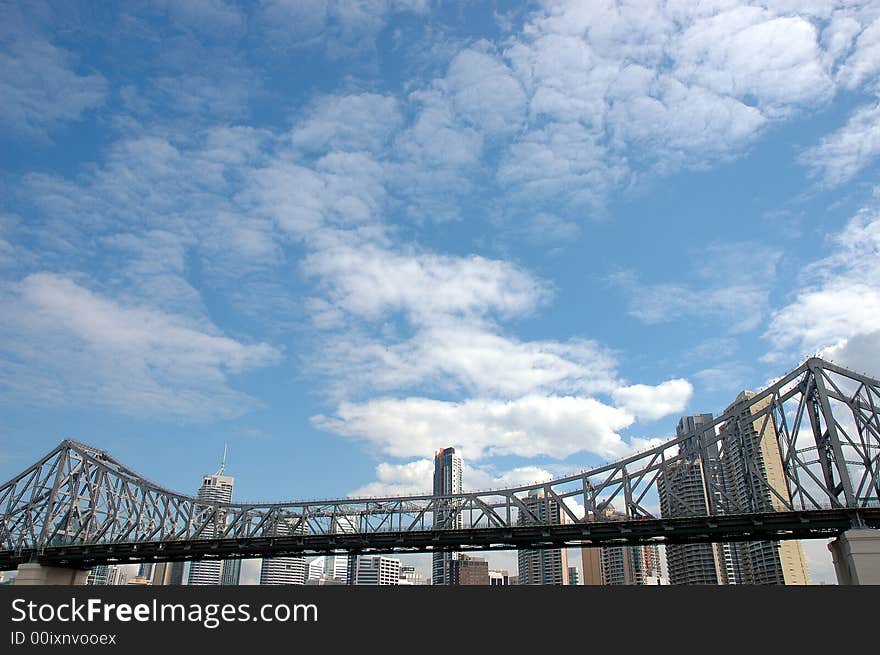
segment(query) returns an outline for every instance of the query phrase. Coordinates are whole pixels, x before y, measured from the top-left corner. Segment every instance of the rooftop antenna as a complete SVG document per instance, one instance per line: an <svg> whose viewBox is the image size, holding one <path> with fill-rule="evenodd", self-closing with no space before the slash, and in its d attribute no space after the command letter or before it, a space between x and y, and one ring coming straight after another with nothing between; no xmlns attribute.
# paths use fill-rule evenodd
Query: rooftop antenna
<svg viewBox="0 0 880 655"><path fill-rule="evenodd" d="M216 475L220 476L224 474L226 464L227 454L227 444L224 444L224 448L223 455L221 462L220 467Z"/></svg>

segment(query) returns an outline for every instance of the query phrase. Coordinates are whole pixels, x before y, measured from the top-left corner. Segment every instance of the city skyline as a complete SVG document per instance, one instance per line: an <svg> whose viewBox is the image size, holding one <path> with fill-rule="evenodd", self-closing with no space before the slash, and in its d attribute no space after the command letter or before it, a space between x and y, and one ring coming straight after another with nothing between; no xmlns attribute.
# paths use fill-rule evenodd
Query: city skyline
<svg viewBox="0 0 880 655"><path fill-rule="evenodd" d="M543 3L443 5L422 0L366 3L203 2L123 3L97 8L56 0L4 3L0 35L0 334L0 480L9 479L67 438L98 446L170 488L198 494L198 475L213 470L224 443L235 456L236 497L244 501L432 493L435 450L452 447L462 460L463 491L536 483L617 460L672 436L680 416L722 412L742 390L757 390L813 354L880 377L880 105L877 48L880 14L877 3L584 3L573 0ZM833 581L832 561L822 542L802 547L811 581ZM517 571L514 557L491 555L489 567ZM697 481L697 470L682 468L681 480ZM254 567L243 562L240 578L251 581Z"/></svg>

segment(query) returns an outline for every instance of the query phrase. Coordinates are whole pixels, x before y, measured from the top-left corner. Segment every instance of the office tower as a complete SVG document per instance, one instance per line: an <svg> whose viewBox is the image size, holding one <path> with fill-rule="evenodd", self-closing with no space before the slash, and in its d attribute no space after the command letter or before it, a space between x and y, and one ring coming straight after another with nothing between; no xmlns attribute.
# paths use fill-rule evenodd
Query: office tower
<svg viewBox="0 0 880 655"><path fill-rule="evenodd" d="M751 391L742 391L726 411L735 415L720 427L725 449L722 459L727 492L734 504L732 511L759 513L787 510L782 499L791 500L784 472L774 414L768 414L755 420L751 416L767 407L771 401L770 396L749 407L749 401L756 395ZM809 584L800 542L795 540L783 541L757 541L736 543L734 550L734 573L737 583L758 585L767 584Z"/></svg>
<svg viewBox="0 0 880 655"><path fill-rule="evenodd" d="M350 556L343 554L334 554L325 556L325 567L323 575L326 579L340 581L344 583L349 583L349 568ZM335 516L332 521L331 530L332 534L352 534L357 532L358 520L358 516Z"/></svg>
<svg viewBox="0 0 880 655"><path fill-rule="evenodd" d="M712 413L681 417L676 430L676 436L681 436L692 433L692 437L680 443L679 454L684 458L667 465L666 469L658 478L658 491L662 517L704 516L711 513L711 505L717 507L722 498L712 481L720 483L719 473L721 469L717 443L712 442L715 435L714 428L701 434L700 427L711 423L713 419ZM723 584L726 580L722 544L671 544L666 547L666 557L670 584L705 585ZM714 503L710 503L710 494L713 494Z"/></svg>
<svg viewBox="0 0 880 655"><path fill-rule="evenodd" d="M433 486L433 495L437 497L449 496L462 493L462 458L456 454L454 448L443 448L435 453L435 460ZM438 528L451 529L462 528L461 516L456 510L460 501L452 499L447 499L442 501L446 506L434 512L434 526ZM432 584L437 585L449 584L449 574L451 562L456 558L457 553L447 552L438 552L433 555L432 576Z"/></svg>
<svg viewBox="0 0 880 655"><path fill-rule="evenodd" d="M382 556L360 556L355 558L354 575L354 585L386 586L391 585L399 585L401 564L400 560Z"/></svg>
<svg viewBox="0 0 880 655"><path fill-rule="evenodd" d="M272 557L263 558L261 566L260 585L302 585L306 583L308 571L304 555L296 556ZM307 533L304 523L297 525L297 519L289 518L280 521L273 532L278 536L289 536Z"/></svg>
<svg viewBox="0 0 880 655"><path fill-rule="evenodd" d="M568 566L566 549L553 549L525 550L518 551L519 585L568 585ZM525 506L537 520L538 524L559 524L565 522L566 515L554 498L546 497L543 490L532 490L523 500ZM527 525L535 521L521 510L516 520L518 525Z"/></svg>
<svg viewBox="0 0 880 655"><path fill-rule="evenodd" d="M138 568L137 573L137 577L142 577L148 579L152 579L155 563L141 563Z"/></svg>
<svg viewBox="0 0 880 655"><path fill-rule="evenodd" d="M175 586L183 584L184 576L184 562L162 562L156 564L153 569L152 586Z"/></svg>
<svg viewBox="0 0 880 655"><path fill-rule="evenodd" d="M488 570L489 584L492 586L509 586L511 583L509 573L507 570Z"/></svg>
<svg viewBox="0 0 880 655"><path fill-rule="evenodd" d="M226 460L226 449L224 448L223 458L217 473L213 475L205 475L197 496L198 500L208 503L230 503L232 499L234 483L234 478L224 475ZM192 562L189 573L188 584L193 585L217 585L221 583L224 562L220 560L203 560ZM205 538L211 538L225 526L225 514L221 511L214 520L208 521L203 533ZM209 506L205 506L199 509L204 515L212 516L215 510Z"/></svg>
<svg viewBox="0 0 880 655"><path fill-rule="evenodd" d="M221 579L220 584L228 586L230 585L234 586L239 584L240 579L241 563L240 559L223 560Z"/></svg>
<svg viewBox="0 0 880 655"><path fill-rule="evenodd" d="M569 586L580 586L580 577L577 568L573 566L568 567Z"/></svg>
<svg viewBox="0 0 880 655"><path fill-rule="evenodd" d="M636 545L632 546L616 546L588 547L582 548L583 585L642 585L663 584L666 580L662 577L660 552L658 545ZM609 504L601 513L599 518L593 520L612 521L627 520L626 515L615 511Z"/></svg>
<svg viewBox="0 0 880 655"><path fill-rule="evenodd" d="M449 577L447 584L459 586L489 585L489 577L488 562L483 558L473 557L460 553L458 557L450 562Z"/></svg>

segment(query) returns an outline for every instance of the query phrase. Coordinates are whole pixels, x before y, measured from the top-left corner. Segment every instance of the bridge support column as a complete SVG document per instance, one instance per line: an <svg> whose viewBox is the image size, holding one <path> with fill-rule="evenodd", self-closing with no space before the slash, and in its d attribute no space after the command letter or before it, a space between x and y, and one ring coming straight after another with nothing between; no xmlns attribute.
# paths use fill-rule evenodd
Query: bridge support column
<svg viewBox="0 0 880 655"><path fill-rule="evenodd" d="M827 546L832 554L838 583L842 585L880 585L880 529L852 529L843 533Z"/></svg>
<svg viewBox="0 0 880 655"><path fill-rule="evenodd" d="M18 565L18 573L13 584L18 585L85 585L90 571L79 569L62 567L46 566L36 563L26 563Z"/></svg>

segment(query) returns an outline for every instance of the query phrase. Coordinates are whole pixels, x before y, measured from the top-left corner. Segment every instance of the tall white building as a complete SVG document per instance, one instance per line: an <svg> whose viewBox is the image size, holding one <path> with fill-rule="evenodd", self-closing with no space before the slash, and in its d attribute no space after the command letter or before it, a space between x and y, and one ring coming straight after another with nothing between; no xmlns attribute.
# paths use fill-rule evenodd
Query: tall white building
<svg viewBox="0 0 880 655"><path fill-rule="evenodd" d="M569 585L569 571L566 548L553 548L552 549L518 550L519 585ZM545 496L543 490L532 490L523 501L528 510L536 517L540 524L559 524L565 522L566 515L555 499ZM522 511L517 518L517 525L525 525L533 520Z"/></svg>
<svg viewBox="0 0 880 655"><path fill-rule="evenodd" d="M345 583L349 583L349 576L350 556L342 554L325 555L324 579L331 580ZM338 516L333 518L332 531L335 534L351 534L357 532L358 520L356 516Z"/></svg>
<svg viewBox="0 0 880 655"><path fill-rule="evenodd" d="M454 448L449 447L441 449L435 453L435 461L433 485L433 495L438 497L462 494L462 458L456 454ZM456 553L448 552L438 552L433 555L432 572L432 585L439 585L449 584L450 578L451 561L456 558ZM435 526L445 529L459 529L462 525L461 516L455 511L458 501L454 500L444 501L448 505L434 512L433 522Z"/></svg>
<svg viewBox="0 0 880 655"><path fill-rule="evenodd" d="M226 450L224 447L224 454L217 474L204 476L197 496L198 500L213 503L230 503L233 495L234 477L224 475L226 460ZM224 562L219 560L203 560L192 562L189 572L188 585L219 585L222 579ZM212 537L215 531L221 530L225 523L226 517L221 512L216 521L212 520L208 522L204 533L206 537ZM214 512L212 507L205 507L201 511L209 515Z"/></svg>
<svg viewBox="0 0 880 655"><path fill-rule="evenodd" d="M261 566L260 585L305 585L308 574L308 568L303 555L263 558ZM280 536L288 536L296 534L306 534L305 524L301 524L297 528L295 519L286 519L276 527L276 534Z"/></svg>
<svg viewBox="0 0 880 655"><path fill-rule="evenodd" d="M383 556L358 556L354 568L354 585L371 585L376 586L399 585L401 578L401 561L397 559Z"/></svg>

